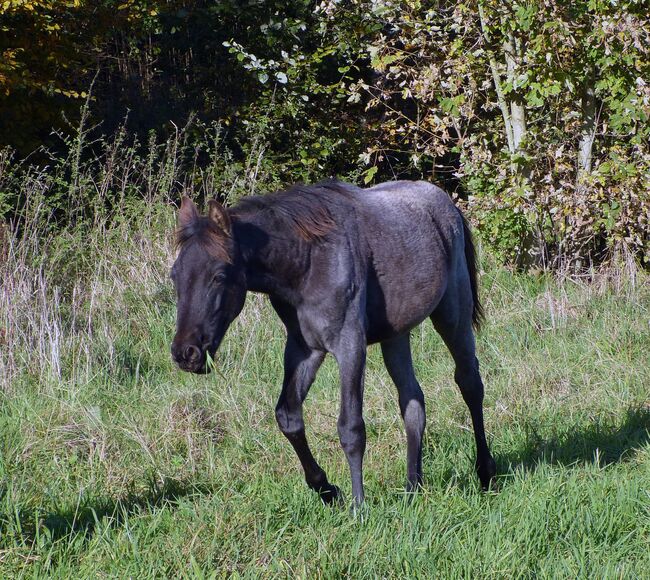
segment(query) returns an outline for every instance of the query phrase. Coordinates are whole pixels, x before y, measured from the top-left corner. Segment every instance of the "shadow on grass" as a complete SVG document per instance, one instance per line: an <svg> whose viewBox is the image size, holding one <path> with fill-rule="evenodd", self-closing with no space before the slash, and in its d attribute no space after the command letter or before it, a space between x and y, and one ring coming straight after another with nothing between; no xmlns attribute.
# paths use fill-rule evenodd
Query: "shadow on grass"
<svg viewBox="0 0 650 580"><path fill-rule="evenodd" d="M631 457L635 451L650 443L650 408L637 408L628 409L622 421L614 425L597 421L585 428L567 431L549 438L543 438L533 430L528 431L524 445L513 452L496 456L498 473L503 474L511 473L518 470L533 471L541 464L549 464L569 467L586 463L596 463L601 466L622 462Z"/></svg>
<svg viewBox="0 0 650 580"><path fill-rule="evenodd" d="M508 478L517 472L531 473L544 464L577 469L586 464L596 464L602 467L631 459L636 451L650 444L650 407L634 407L627 410L623 419L615 424L597 421L583 428L568 429L550 437L543 437L533 428L528 427L523 445L504 453L495 453L494 457L497 464L497 475L494 492L508 485ZM449 468L441 478L445 485L452 483L462 489L479 489L479 483L475 473L456 468ZM471 454L473 460L474 449L472 445Z"/></svg>
<svg viewBox="0 0 650 580"><path fill-rule="evenodd" d="M80 535L89 539L94 533L97 527L104 518L109 518L109 527L119 527L131 515L150 512L165 505L175 506L181 498L212 493L213 489L206 485L202 486L187 482L169 479L160 484L151 482L148 490L143 493L130 493L123 497L114 499L104 498L90 498L82 505L51 512L47 514L39 514L20 518L23 538L33 540L36 536L35 522L49 532L52 542L72 535Z"/></svg>
<svg viewBox="0 0 650 580"><path fill-rule="evenodd" d="M636 451L650 444L650 408L628 408L623 420L614 425L596 421L585 428L566 431L549 438L543 438L533 430L529 430L522 446L508 453L496 455L497 471L501 477L522 470L530 473L543 464L577 467L589 462L604 466L625 461L633 456ZM109 527L119 527L132 515L150 512L165 505L174 506L183 498L214 493L214 488L208 485L170 479L161 484L151 481L148 490L142 493L130 493L120 498L90 498L81 505L51 512L45 515L41 512L28 514L18 512L20 535L23 540L32 541L38 536L36 526L47 529L53 542L74 535L90 539L104 518L108 518ZM467 481L456 481L462 487L479 485L473 474ZM447 473L443 479L447 482L458 477L458 472L454 470ZM0 519L0 534L9 523ZM505 483L502 478L497 484L497 490Z"/></svg>

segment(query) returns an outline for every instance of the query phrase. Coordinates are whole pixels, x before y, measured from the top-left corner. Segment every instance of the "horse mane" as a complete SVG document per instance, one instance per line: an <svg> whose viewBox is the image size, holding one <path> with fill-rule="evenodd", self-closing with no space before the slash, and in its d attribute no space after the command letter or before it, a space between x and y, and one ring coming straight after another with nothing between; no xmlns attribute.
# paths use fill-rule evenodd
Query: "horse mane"
<svg viewBox="0 0 650 580"><path fill-rule="evenodd" d="M267 212L275 216L279 221L305 241L312 241L321 239L336 227L336 223L329 208L332 197L341 195L347 197L353 193L353 189L346 184L334 180L313 185L296 185L286 190L261 196L252 196L244 198L230 211L234 215L262 212Z"/></svg>
<svg viewBox="0 0 650 580"><path fill-rule="evenodd" d="M200 216L187 225L179 226L175 233L175 241L176 249L180 250L194 241L200 244L210 256L227 263L232 263L232 243L228 235L220 229L212 219L204 216Z"/></svg>

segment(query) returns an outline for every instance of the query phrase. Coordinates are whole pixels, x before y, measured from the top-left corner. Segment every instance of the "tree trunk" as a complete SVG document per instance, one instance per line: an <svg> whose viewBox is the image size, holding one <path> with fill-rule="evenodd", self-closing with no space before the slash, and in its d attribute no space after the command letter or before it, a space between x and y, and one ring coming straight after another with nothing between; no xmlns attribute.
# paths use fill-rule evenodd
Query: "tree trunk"
<svg viewBox="0 0 650 580"><path fill-rule="evenodd" d="M479 3L478 9L482 33L484 38L489 61L490 71L492 76L498 103L503 117L505 133L509 151L513 156L520 152L526 131L526 113L523 99L519 93L514 89L509 99L505 96L503 89L502 75L503 65L499 65L491 45L491 41L482 5ZM521 45L511 32L507 39L502 45L504 56L506 72L506 81L514 85L518 64L521 59ZM512 167L514 173L527 177L527 169L520 162Z"/></svg>
<svg viewBox="0 0 650 580"><path fill-rule="evenodd" d="M517 89L513 89L511 98L509 103L510 109L511 128L513 139L513 154L521 153L522 143L525 137L526 131L526 112L523 98ZM520 43L511 32L503 46L506 63L507 75L507 79L510 85L514 87L520 61L522 57L522 52ZM529 173L527 165L518 159L515 169L516 174L521 176L527 179Z"/></svg>
<svg viewBox="0 0 650 580"><path fill-rule="evenodd" d="M592 164L592 152L596 129L596 114L595 79L595 71L592 64L588 71L583 84L581 100L581 107L582 119L580 137L578 148L578 156L577 179L578 184L582 182L591 172Z"/></svg>
<svg viewBox="0 0 650 580"><path fill-rule="evenodd" d="M515 87L523 57L524 49L520 40L510 31L500 47L503 53L503 60L499 64L494 53L482 5L479 3L478 8L482 34L484 38L497 99L503 118L506 137L510 154L512 158L511 169L513 176L513 183L527 188L530 176L530 166L522 154L527 130L525 101L521 91ZM517 266L524 269L544 263L545 245L541 229L536 225L531 225L520 241L520 250L516 260ZM513 88L507 96L504 92L503 85L505 81ZM535 207L529 209L536 215ZM540 221L533 216L532 222ZM505 79L502 78L505 67Z"/></svg>
<svg viewBox="0 0 650 580"><path fill-rule="evenodd" d="M482 33L486 44L486 51L488 55L490 69L494 85L498 103L503 116L506 138L510 154L513 155L516 151L514 140L509 104L503 92L501 80L501 75L497 61L491 46L490 39L486 23L484 12L481 3L478 7Z"/></svg>

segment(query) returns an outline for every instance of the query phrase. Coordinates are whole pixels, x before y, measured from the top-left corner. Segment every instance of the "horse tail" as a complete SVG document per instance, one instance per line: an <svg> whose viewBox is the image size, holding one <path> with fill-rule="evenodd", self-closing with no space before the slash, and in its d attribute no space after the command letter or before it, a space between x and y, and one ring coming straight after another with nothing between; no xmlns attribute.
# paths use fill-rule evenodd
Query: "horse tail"
<svg viewBox="0 0 650 580"><path fill-rule="evenodd" d="M464 249L470 282L473 300L472 320L474 328L478 331L484 319L484 311L479 297L477 269L477 256L472 233L468 221L461 211L457 208L462 220L464 239Z"/></svg>

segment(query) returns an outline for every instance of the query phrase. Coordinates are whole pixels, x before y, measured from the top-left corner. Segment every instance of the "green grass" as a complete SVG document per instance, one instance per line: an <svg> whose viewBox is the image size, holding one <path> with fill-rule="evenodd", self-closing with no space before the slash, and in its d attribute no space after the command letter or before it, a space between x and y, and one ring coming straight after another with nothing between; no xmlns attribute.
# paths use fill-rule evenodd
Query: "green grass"
<svg viewBox="0 0 650 580"><path fill-rule="evenodd" d="M283 329L263 298L252 294L218 354L218 372L201 378L176 371L168 355L175 315L171 285L166 276L172 253L166 236L139 238L126 229L99 242L82 279L57 293L48 278L25 260L11 255L2 269L0 400L0 577L137 577L230 575L280 577L648 577L650 566L650 287L645 277L632 283L602 276L588 283L513 274L491 265L481 279L488 320L477 344L486 388L486 424L499 471L498 492L481 493L473 471L474 448L468 413L454 384L451 359L429 323L413 332L415 368L426 396L428 420L424 451L424 489L414 497L404 495L405 440L394 391L375 346L369 352L365 405L368 439L365 472L367 504L354 516L345 508L326 508L305 486L294 453L276 427L273 411L282 372ZM331 478L350 497L349 474L336 434L338 395L336 366L329 359L321 370L305 407L311 447Z"/></svg>

